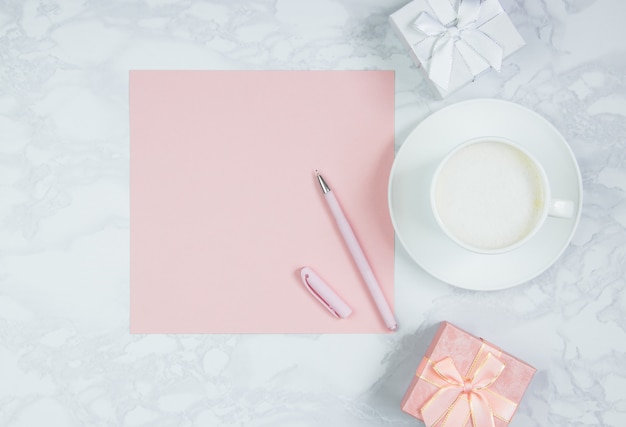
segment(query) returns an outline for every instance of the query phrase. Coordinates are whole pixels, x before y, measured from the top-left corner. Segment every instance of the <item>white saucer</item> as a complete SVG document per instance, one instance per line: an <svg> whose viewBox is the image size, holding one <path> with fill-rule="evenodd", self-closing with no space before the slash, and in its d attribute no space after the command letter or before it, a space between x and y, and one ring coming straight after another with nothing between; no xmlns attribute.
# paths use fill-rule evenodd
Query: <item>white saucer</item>
<svg viewBox="0 0 626 427"><path fill-rule="evenodd" d="M462 288L477 290L496 290L514 286L538 276L556 261L568 245L579 221L582 207L582 184L577 162L567 142L554 126L538 114L515 103L491 99L479 99L453 104L434 113L418 125L407 138L397 153L391 171L389 183L389 206L392 222L399 240L410 256L425 270L440 280ZM517 142L533 154L543 166L550 182L552 197L573 200L576 214L570 219L549 218L537 234L523 246L503 254L478 254L461 248L442 232L434 218L430 206L430 187L432 175L439 161L455 146L467 140L483 136L501 136Z"/></svg>

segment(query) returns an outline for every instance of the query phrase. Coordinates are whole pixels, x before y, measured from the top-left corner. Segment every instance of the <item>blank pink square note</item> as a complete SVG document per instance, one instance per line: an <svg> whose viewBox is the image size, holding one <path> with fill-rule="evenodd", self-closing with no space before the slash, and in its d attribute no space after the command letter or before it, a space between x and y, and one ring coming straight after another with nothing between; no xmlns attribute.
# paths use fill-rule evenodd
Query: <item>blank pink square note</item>
<svg viewBox="0 0 626 427"><path fill-rule="evenodd" d="M393 306L394 235L387 209L387 180L394 154L394 71L130 71L130 188L131 226L130 329L132 333L374 333L387 331L326 205L313 171L320 170L339 199L389 303ZM354 309L349 319L336 319L308 293L299 278L299 268L309 265Z"/></svg>

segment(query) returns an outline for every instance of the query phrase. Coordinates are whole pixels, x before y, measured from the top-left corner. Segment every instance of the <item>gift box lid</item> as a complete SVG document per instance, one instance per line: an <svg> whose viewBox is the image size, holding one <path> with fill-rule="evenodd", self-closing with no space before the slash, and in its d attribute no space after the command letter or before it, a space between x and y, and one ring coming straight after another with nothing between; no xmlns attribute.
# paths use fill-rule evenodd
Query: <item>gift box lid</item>
<svg viewBox="0 0 626 427"><path fill-rule="evenodd" d="M423 421L422 409L442 387L450 385L443 380L437 380L433 365L450 358L463 378L472 377L488 357L495 357L502 367L497 377L487 388L490 395L496 394L500 400L509 401L505 416L495 415L494 420L496 426L506 426L516 410L536 370L534 367L503 351L490 342L469 333L448 322L442 322L435 336L427 350L403 399L401 406L403 411Z"/></svg>
<svg viewBox="0 0 626 427"><path fill-rule="evenodd" d="M413 0L389 16L392 27L415 62L422 71L436 94L443 97L473 81L476 77L492 67L499 71L502 60L524 46L525 42L500 4L498 0L466 0L462 1L442 0ZM438 59L435 64L434 57Z"/></svg>

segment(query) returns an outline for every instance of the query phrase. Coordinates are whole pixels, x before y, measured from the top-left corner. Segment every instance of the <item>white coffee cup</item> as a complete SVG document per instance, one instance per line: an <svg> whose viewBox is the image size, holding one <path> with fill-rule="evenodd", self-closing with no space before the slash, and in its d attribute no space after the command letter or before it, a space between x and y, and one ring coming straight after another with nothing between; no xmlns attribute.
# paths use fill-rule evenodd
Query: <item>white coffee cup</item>
<svg viewBox="0 0 626 427"><path fill-rule="evenodd" d="M482 137L462 143L445 156L436 169L431 186L431 204L434 217L445 234L460 246L477 253L494 254L510 251L521 246L533 237L543 225L547 217L571 218L574 214L574 203L569 200L552 198L548 178L540 163L526 150L517 143L501 137Z"/></svg>

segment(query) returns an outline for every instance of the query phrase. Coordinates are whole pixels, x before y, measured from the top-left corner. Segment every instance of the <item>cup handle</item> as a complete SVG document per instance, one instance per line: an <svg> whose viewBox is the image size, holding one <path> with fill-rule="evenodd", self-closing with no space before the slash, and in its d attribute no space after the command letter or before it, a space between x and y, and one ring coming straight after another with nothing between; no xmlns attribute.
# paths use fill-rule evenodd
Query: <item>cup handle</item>
<svg viewBox="0 0 626 427"><path fill-rule="evenodd" d="M572 218L574 214L574 204L571 200L557 199L552 199L549 204L548 215L552 217L561 218Z"/></svg>

